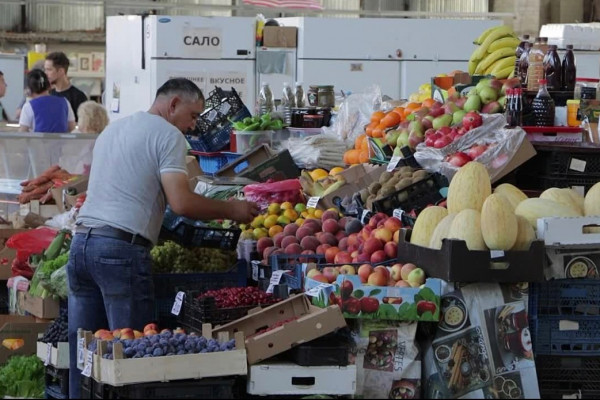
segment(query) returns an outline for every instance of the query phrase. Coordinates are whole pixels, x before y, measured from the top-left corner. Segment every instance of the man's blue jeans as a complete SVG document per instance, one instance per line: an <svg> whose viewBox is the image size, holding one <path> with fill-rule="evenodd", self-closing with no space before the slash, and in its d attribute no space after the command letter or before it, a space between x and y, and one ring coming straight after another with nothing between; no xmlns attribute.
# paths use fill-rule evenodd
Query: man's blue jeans
<svg viewBox="0 0 600 400"><path fill-rule="evenodd" d="M79 328L93 332L99 329L114 329L131 328L142 332L144 325L154 320L154 289L151 272L151 260L148 248L121 240L79 233L73 237L67 269L70 292L68 302L70 366L69 398L80 398L81 371L77 370L77 332Z"/></svg>

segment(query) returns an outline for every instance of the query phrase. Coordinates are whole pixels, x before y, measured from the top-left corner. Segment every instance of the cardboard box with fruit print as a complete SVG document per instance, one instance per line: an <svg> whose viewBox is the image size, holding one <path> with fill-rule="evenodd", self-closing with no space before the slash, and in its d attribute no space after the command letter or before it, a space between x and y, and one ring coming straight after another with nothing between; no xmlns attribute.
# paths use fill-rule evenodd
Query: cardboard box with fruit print
<svg viewBox="0 0 600 400"><path fill-rule="evenodd" d="M406 286L387 286L383 283L379 285L364 283L359 275L351 274L339 274L333 283L326 283L307 277L305 281L306 294L312 297L312 303L319 307L326 307L333 304L339 305L345 318L354 318L377 319L409 321L438 321L440 317L440 296L442 288L442 280L431 278L426 280L424 284L416 287ZM394 267L379 266L374 268L384 268L388 270Z"/></svg>

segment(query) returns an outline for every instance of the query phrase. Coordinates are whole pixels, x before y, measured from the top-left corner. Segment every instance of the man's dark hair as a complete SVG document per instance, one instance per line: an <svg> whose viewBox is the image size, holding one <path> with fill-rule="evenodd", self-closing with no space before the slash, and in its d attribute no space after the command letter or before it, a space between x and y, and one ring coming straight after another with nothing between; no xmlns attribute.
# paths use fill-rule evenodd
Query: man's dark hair
<svg viewBox="0 0 600 400"><path fill-rule="evenodd" d="M3 76L4 75L2 71L0 69L0 76Z"/></svg>
<svg viewBox="0 0 600 400"><path fill-rule="evenodd" d="M64 72L67 73L70 63L68 57L62 52L52 52L46 56L46 60L48 60L52 61L54 67L57 68L62 68L66 71Z"/></svg>
<svg viewBox="0 0 600 400"><path fill-rule="evenodd" d="M203 101L205 100L202 92L200 88L194 83L190 80L185 78L172 78L166 82L158 89L156 93L156 97L163 96L169 96L178 95L186 98L191 101Z"/></svg>
<svg viewBox="0 0 600 400"><path fill-rule="evenodd" d="M50 83L48 78L44 71L38 69L34 69L28 73L27 78L27 87L32 94L39 94L45 91L50 89Z"/></svg>

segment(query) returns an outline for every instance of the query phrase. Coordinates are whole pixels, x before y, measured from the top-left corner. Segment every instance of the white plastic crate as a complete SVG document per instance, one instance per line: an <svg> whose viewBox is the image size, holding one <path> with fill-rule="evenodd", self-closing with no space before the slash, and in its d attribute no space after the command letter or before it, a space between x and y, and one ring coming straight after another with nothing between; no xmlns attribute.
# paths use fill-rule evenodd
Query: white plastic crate
<svg viewBox="0 0 600 400"><path fill-rule="evenodd" d="M247 393L254 395L311 395L315 394L332 395L354 395L356 390L357 371L355 365L341 366L317 366L305 367L290 363L275 362L250 365L247 387Z"/></svg>
<svg viewBox="0 0 600 400"><path fill-rule="evenodd" d="M548 43L557 45L559 49L565 49L567 44L572 44L576 50L600 50L600 23L582 23L578 24L546 24L541 27L539 37L548 37Z"/></svg>

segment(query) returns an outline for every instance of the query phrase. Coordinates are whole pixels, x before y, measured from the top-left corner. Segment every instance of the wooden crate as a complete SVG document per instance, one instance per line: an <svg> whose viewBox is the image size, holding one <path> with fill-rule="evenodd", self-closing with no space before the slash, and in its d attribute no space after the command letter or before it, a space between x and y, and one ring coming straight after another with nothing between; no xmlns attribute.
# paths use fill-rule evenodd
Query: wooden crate
<svg viewBox="0 0 600 400"><path fill-rule="evenodd" d="M51 343L46 343L39 341L37 343L37 354L38 358L42 360L45 364L50 365L58 369L65 369L69 368L69 342L59 342L55 348Z"/></svg>

